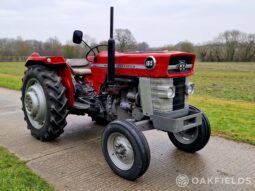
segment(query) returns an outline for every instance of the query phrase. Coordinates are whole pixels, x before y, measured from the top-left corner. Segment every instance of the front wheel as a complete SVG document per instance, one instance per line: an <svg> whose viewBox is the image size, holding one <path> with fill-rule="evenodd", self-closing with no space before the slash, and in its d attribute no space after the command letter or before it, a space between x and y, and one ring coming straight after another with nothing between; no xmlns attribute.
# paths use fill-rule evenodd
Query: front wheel
<svg viewBox="0 0 255 191"><path fill-rule="evenodd" d="M168 132L168 135L172 143L179 149L186 152L195 152L202 149L208 142L210 137L211 132L210 125L209 121L205 114L205 113L202 112L202 125L183 131L176 133L174 133ZM190 110L196 111L200 111L199 109L193 106L190 106Z"/></svg>
<svg viewBox="0 0 255 191"><path fill-rule="evenodd" d="M134 180L138 178L144 174L148 168L150 163L150 150L147 142L145 137L142 132L138 130L136 126L132 123L124 120L117 120L110 123L106 128L103 133L102 138L102 150L105 158L108 164L113 171L119 176L129 180Z"/></svg>

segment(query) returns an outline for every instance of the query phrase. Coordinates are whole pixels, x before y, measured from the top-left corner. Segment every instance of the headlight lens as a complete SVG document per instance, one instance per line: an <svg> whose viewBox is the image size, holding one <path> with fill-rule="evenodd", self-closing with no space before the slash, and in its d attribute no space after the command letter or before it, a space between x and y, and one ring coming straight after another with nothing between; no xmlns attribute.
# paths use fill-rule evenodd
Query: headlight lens
<svg viewBox="0 0 255 191"><path fill-rule="evenodd" d="M192 83L188 83L190 84L186 85L186 94L188 95L192 95L194 92L194 84Z"/></svg>
<svg viewBox="0 0 255 191"><path fill-rule="evenodd" d="M51 58L47 57L49 58L46 59L49 64L51 62Z"/></svg>
<svg viewBox="0 0 255 191"><path fill-rule="evenodd" d="M175 95L175 91L173 87L170 87L167 91L167 97L169 98L173 98Z"/></svg>

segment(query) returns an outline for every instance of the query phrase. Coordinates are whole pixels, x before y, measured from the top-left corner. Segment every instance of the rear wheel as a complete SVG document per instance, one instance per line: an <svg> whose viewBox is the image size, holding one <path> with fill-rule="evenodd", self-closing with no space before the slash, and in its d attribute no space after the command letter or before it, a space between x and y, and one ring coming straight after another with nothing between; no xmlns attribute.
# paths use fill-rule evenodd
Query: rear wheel
<svg viewBox="0 0 255 191"><path fill-rule="evenodd" d="M24 113L27 124L28 129L30 129L32 136L43 141L49 141L55 139L63 133L63 129L66 125L66 117L68 113L67 108L67 100L65 94L65 89L62 84L61 80L55 72L44 66L38 65L34 65L29 67L25 74L23 79L22 94L21 101L22 99L22 109Z"/></svg>
<svg viewBox="0 0 255 191"><path fill-rule="evenodd" d="M206 113L202 113L202 125L197 127L192 128L187 130L176 133L174 133L168 132L168 135L171 141L177 148L186 152L195 152L202 149L208 142L210 137L211 132L210 125L209 121L205 114ZM200 111L199 109L193 106L190 106L190 110L196 111Z"/></svg>
<svg viewBox="0 0 255 191"><path fill-rule="evenodd" d="M112 122L108 125L103 133L102 140L102 150L105 158L108 164L113 171L118 175L126 179L130 180L134 180L138 178L144 174L148 168L150 163L150 152L148 144L146 139L142 132L138 130L136 126L133 123L122 120L117 120Z"/></svg>

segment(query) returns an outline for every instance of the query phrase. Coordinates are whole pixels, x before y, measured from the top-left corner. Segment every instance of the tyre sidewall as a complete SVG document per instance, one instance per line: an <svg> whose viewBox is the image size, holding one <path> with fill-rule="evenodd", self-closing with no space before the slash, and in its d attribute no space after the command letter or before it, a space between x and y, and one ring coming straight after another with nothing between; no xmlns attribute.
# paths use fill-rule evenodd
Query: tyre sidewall
<svg viewBox="0 0 255 191"><path fill-rule="evenodd" d="M198 136L195 141L189 144L185 144L181 143L175 138L174 134L170 132L168 133L169 137L172 142L178 149L188 152L195 152L202 149L208 142L210 137L211 131L210 125L209 121L204 112L202 112L202 125L198 126ZM200 110L193 106L191 106L191 109L195 110L200 111Z"/></svg>
<svg viewBox="0 0 255 191"><path fill-rule="evenodd" d="M102 149L106 160L110 167L115 173L124 178L130 180L134 180L141 176L147 169L149 165L150 160L150 156L149 147L147 142L142 132L136 132L140 130L138 130L131 126L127 128L117 123L111 123L111 125L108 125L105 130L102 137ZM112 161L109 155L107 146L107 142L110 135L116 132L123 134L128 140L131 144L133 149L134 155L134 162L132 166L129 170L122 170L117 167Z"/></svg>
<svg viewBox="0 0 255 191"><path fill-rule="evenodd" d="M53 128L51 122L50 124L51 116L51 108L50 95L50 91L48 91L48 87L47 82L51 83L48 79L43 77L45 71L46 72L52 72L55 76L54 71L53 71L46 67L41 65L34 65L29 67L23 79L22 96L22 104L26 122L28 123L28 129L30 129L32 135L35 137L44 141L52 139L62 133L58 132L54 135L52 134L53 132ZM44 125L39 129L35 128L30 121L28 117L28 115L25 108L24 99L26 91L28 81L33 78L36 79L40 84L42 87L45 96L46 106L46 117ZM49 132L51 132L50 138L49 136ZM39 70L38 71L38 72L35 71Z"/></svg>

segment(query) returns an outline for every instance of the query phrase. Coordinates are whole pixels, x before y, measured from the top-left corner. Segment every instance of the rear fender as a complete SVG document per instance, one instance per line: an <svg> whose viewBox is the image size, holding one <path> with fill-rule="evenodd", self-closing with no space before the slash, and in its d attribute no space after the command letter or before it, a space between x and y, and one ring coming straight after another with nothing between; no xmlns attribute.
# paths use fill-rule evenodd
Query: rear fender
<svg viewBox="0 0 255 191"><path fill-rule="evenodd" d="M54 69L62 80L62 83L66 89L66 94L68 101L68 105L69 107L73 107L74 105L74 89L72 81L72 76L71 71L69 67L66 63L64 58L63 57L51 56L45 57L41 56L37 53L33 53L26 61L25 66L28 67L32 65L37 65L35 64L42 65L46 65L46 66L54 68Z"/></svg>
<svg viewBox="0 0 255 191"><path fill-rule="evenodd" d="M25 66L27 66L40 63L40 64L51 65L61 65L66 64L65 61L66 60L62 57L56 56L40 56L39 53L33 53L31 56L30 55L26 61Z"/></svg>

